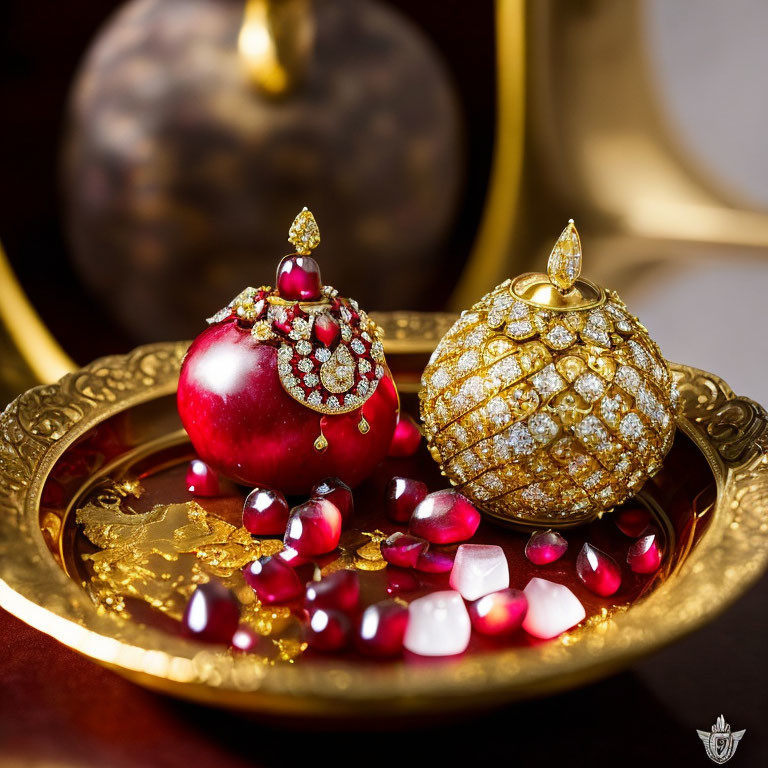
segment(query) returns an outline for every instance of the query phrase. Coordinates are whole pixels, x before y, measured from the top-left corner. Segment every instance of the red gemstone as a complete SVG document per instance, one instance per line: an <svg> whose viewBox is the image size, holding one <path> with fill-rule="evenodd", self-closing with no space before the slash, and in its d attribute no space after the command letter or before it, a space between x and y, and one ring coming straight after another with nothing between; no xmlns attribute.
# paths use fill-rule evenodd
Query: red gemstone
<svg viewBox="0 0 768 768"><path fill-rule="evenodd" d="M321 651L333 651L340 650L348 644L351 632L351 624L349 619L345 614L338 611L319 609L312 613L305 631L305 639L310 648Z"/></svg>
<svg viewBox="0 0 768 768"><path fill-rule="evenodd" d="M288 504L283 494L268 488L258 487L252 490L246 498L243 509L243 525L251 534L260 535L278 535L284 533L290 513Z"/></svg>
<svg viewBox="0 0 768 768"><path fill-rule="evenodd" d="M585 542L578 556L576 564L577 573L580 579L591 592L603 596L609 596L614 594L619 588L621 584L621 573L619 565L611 556Z"/></svg>
<svg viewBox="0 0 768 768"><path fill-rule="evenodd" d="M429 549L420 554L415 565L416 570L427 573L446 573L452 570L455 558L455 552L447 552L433 549Z"/></svg>
<svg viewBox="0 0 768 768"><path fill-rule="evenodd" d="M392 656L400 653L403 647L403 641L408 621L408 608L393 600L387 600L367 606L360 618L357 630L356 643L359 650L363 653L376 656Z"/></svg>
<svg viewBox="0 0 768 768"><path fill-rule="evenodd" d="M636 538L642 535L647 529L651 521L651 513L644 507L632 507L621 509L615 513L614 518L616 524L620 531L629 537Z"/></svg>
<svg viewBox="0 0 768 768"><path fill-rule="evenodd" d="M331 347L339 337L340 333L340 326L337 320L331 315L327 313L323 313L316 316L313 326L313 331L316 339L327 347Z"/></svg>
<svg viewBox="0 0 768 768"><path fill-rule="evenodd" d="M413 455L418 449L421 442L421 433L417 424L411 416L400 411L390 446L388 455L391 457L408 457Z"/></svg>
<svg viewBox="0 0 768 768"><path fill-rule="evenodd" d="M336 610L346 613L353 611L357 608L360 592L359 578L356 572L348 569L343 569L334 572L317 581L312 581L307 584L305 594L305 605L311 612L317 609L330 610Z"/></svg>
<svg viewBox="0 0 768 768"><path fill-rule="evenodd" d="M219 480L216 472L204 462L198 459L190 461L186 474L186 480L187 490L194 495L203 497L208 496L217 496L220 492Z"/></svg>
<svg viewBox="0 0 768 768"><path fill-rule="evenodd" d="M428 495L428 489L425 483L413 479L402 477L392 477L387 486L385 494L386 512L390 519L397 522L408 522L415 508Z"/></svg>
<svg viewBox="0 0 768 768"><path fill-rule="evenodd" d="M415 567L420 554L427 549L428 543L423 539L407 534L396 532L387 538L381 545L381 553L384 560L393 565L405 568Z"/></svg>
<svg viewBox="0 0 768 768"><path fill-rule="evenodd" d="M661 563L663 553L658 544L657 534L651 533L635 541L630 547L628 552L627 561L633 573L648 574L655 572L659 567Z"/></svg>
<svg viewBox="0 0 768 768"><path fill-rule="evenodd" d="M395 567L387 567L386 571L387 583L386 590L389 595L397 595L415 591L420 588L421 584L418 578L410 571Z"/></svg>
<svg viewBox="0 0 768 768"><path fill-rule="evenodd" d="M218 581L210 581L195 588L186 606L182 621L183 632L187 637L204 642L227 644L231 642L239 622L240 604L233 594Z"/></svg>
<svg viewBox="0 0 768 768"><path fill-rule="evenodd" d="M332 503L325 499L311 499L307 502L294 508L288 521L284 539L285 547L295 549L299 556L308 557L329 553L338 546L342 525L342 518L339 509Z"/></svg>
<svg viewBox="0 0 768 768"><path fill-rule="evenodd" d="M341 514L343 522L347 522L354 513L354 504L353 495L350 487L338 478L334 477L325 479L313 487L311 495L317 498L323 498L329 501L337 507Z"/></svg>
<svg viewBox="0 0 768 768"><path fill-rule="evenodd" d="M234 649L244 652L254 652L258 645L261 639L259 635L249 626L241 623L237 628L231 640L231 644Z"/></svg>
<svg viewBox="0 0 768 768"><path fill-rule="evenodd" d="M311 562L311 558L300 555L297 550L291 547L285 547L274 556L281 560L294 568L305 564Z"/></svg>
<svg viewBox="0 0 768 768"><path fill-rule="evenodd" d="M473 628L479 633L487 635L502 635L511 633L520 628L528 609L528 602L524 593L516 589L508 588L487 595L470 603L468 609Z"/></svg>
<svg viewBox="0 0 768 768"><path fill-rule="evenodd" d="M442 544L459 542L471 538L478 528L480 521L480 513L468 499L454 490L443 490L428 495L414 510L409 525L411 533L433 543Z"/></svg>
<svg viewBox="0 0 768 768"><path fill-rule="evenodd" d="M276 280L278 293L283 300L313 301L321 299L322 285L319 265L312 256L290 255L283 258L278 266Z"/></svg>
<svg viewBox="0 0 768 768"><path fill-rule="evenodd" d="M290 602L300 596L304 589L298 576L292 567L279 557L267 556L253 561L243 569L244 580L254 591L259 599L266 604Z"/></svg>
<svg viewBox="0 0 768 768"><path fill-rule="evenodd" d="M532 533L525 547L525 555L530 562L536 565L544 565L558 560L567 550L568 544L565 538L560 534L551 530L545 530Z"/></svg>

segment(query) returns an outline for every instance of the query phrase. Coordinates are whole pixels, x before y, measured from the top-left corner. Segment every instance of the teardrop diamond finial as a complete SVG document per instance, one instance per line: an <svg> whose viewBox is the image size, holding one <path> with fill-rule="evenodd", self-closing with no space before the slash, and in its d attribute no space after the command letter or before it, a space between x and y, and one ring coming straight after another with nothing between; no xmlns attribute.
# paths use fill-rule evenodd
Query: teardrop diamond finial
<svg viewBox="0 0 768 768"><path fill-rule="evenodd" d="M550 282L563 294L568 293L581 273L582 263L582 253L579 235L572 219L560 235L549 256L547 268L547 272Z"/></svg>
<svg viewBox="0 0 768 768"><path fill-rule="evenodd" d="M318 225L311 211L304 207L294 220L289 230L289 235L288 240L295 248L297 253L301 255L307 255L320 244L321 239Z"/></svg>

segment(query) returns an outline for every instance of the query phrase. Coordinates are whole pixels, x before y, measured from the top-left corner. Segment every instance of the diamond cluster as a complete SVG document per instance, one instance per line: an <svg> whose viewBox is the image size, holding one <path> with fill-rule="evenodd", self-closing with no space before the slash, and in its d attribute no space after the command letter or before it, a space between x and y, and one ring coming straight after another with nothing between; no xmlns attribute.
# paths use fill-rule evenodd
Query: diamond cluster
<svg viewBox="0 0 768 768"><path fill-rule="evenodd" d="M589 519L626 499L658 470L673 441L677 393L667 365L656 344L616 294L607 291L604 303L585 309L542 309L516 298L508 280L463 314L437 346L422 376L421 409L431 452L452 483L486 510L503 517L546 523L572 523Z"/></svg>

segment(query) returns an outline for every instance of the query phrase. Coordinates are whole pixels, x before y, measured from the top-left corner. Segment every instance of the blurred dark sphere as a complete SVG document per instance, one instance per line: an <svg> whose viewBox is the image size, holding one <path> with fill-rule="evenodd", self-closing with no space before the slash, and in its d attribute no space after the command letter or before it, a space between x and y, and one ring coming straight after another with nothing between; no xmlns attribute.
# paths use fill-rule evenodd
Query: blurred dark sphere
<svg viewBox="0 0 768 768"><path fill-rule="evenodd" d="M147 340L190 336L199 330L204 319L247 285L271 284L278 259L290 250L286 230L304 204L316 214L324 242L317 253L325 281L372 308L418 307L442 268L440 245L449 228L461 183L463 155L459 109L445 70L427 39L396 11L369 0L321 0L315 3L316 42L307 80L294 94L276 102L260 95L248 81L236 46L244 3L219 0L135 0L122 8L97 38L76 81L64 158L65 203L75 262L83 278L128 332Z"/></svg>

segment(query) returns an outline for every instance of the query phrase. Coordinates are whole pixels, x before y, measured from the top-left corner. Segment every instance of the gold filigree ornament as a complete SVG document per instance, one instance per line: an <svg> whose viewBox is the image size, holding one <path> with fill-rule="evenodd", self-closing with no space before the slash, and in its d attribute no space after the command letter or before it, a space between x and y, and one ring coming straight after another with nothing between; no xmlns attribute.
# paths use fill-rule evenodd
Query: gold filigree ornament
<svg viewBox="0 0 768 768"><path fill-rule="evenodd" d="M589 521L635 494L659 469L673 442L678 395L668 364L642 324L629 311L618 295L580 277L582 256L580 237L571 220L551 251L547 274L531 273L504 282L463 313L439 343L423 374L420 401L430 451L449 480L493 518L525 524L565 527Z"/></svg>

